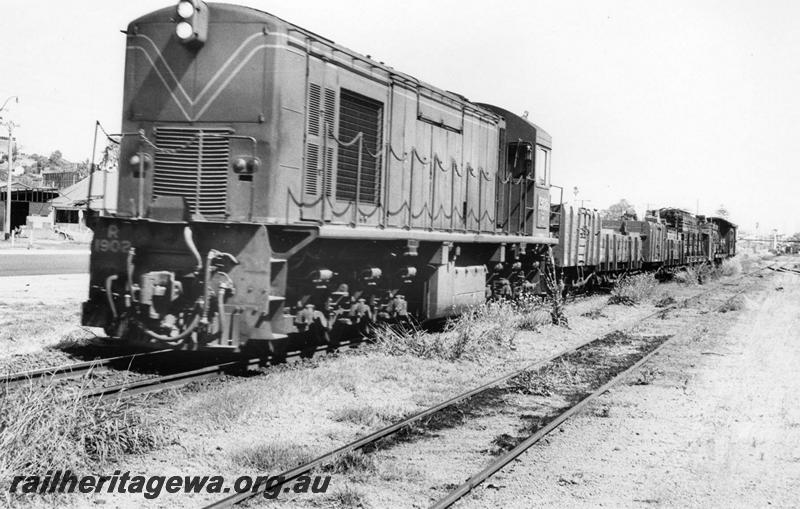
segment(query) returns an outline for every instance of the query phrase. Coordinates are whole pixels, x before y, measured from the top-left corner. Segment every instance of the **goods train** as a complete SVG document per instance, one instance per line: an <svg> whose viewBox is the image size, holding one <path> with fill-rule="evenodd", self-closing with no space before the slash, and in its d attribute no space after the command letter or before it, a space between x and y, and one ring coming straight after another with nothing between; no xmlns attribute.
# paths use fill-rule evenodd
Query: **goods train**
<svg viewBox="0 0 800 509"><path fill-rule="evenodd" d="M127 26L124 98L117 192L103 212L93 214L89 297L81 312L83 325L103 327L112 338L189 349L284 349L294 341L334 341L347 335L362 333L374 323L449 317L484 300L540 289L543 264L552 259L573 285L607 281L631 271L672 268L734 253L735 226L722 219L699 218L678 210L658 210L644 221L601 221L596 211L551 204L551 136L524 116L435 87L267 13L240 6L185 0L142 17Z"/></svg>

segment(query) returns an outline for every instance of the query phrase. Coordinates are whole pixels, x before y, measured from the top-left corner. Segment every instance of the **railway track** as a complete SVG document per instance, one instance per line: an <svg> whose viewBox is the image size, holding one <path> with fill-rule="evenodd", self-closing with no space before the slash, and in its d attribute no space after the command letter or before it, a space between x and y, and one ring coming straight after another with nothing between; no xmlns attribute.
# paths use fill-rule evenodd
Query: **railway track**
<svg viewBox="0 0 800 509"><path fill-rule="evenodd" d="M161 357L175 352L170 349L164 349L127 355L110 357L64 365L43 368L9 374L0 378L0 382L11 388L26 383L38 383L49 380L75 379L90 376L113 369L114 365L129 369L139 364L151 361L157 357Z"/></svg>
<svg viewBox="0 0 800 509"><path fill-rule="evenodd" d="M10 374L0 380L0 384L5 384L6 388L13 389L27 383L41 383L57 380L85 380L103 374L116 372L123 377L143 368L153 368L158 363L165 364L169 373L83 389L80 396L88 398L128 397L140 394L156 392L218 377L228 374L244 373L278 361L272 356L228 359L222 362L195 361L191 369L174 371L174 367L166 364L173 357L185 362L179 355L187 353L170 349L112 357ZM299 360L310 352L288 352L282 359L288 362ZM327 351L328 347L323 345L316 348L311 354L317 356ZM341 342L340 348L354 347L359 341Z"/></svg>
<svg viewBox="0 0 800 509"><path fill-rule="evenodd" d="M180 387L188 384L212 379L229 374L243 374L273 363L278 359L268 356L263 357L241 358L219 363L204 365L196 369L191 369L145 379L129 381L123 383L90 389L83 392L83 397L104 399L115 397L128 397L141 394L157 392L168 389ZM297 351L288 353L280 358L282 362L292 362L300 360L310 353ZM329 352L329 347L324 345L317 347L312 353L312 357ZM360 343L360 341L341 342L340 348L353 347Z"/></svg>
<svg viewBox="0 0 800 509"><path fill-rule="evenodd" d="M608 335L602 338L595 338L514 371L501 376L487 383L449 399L322 455L304 464L275 476L280 480L279 487L315 469L331 463L341 456L359 450L366 452L380 448L379 442L394 435L418 433L426 428L436 415L449 410L460 412L458 406L480 396L503 390L503 386L518 380L527 373L540 371L560 360L579 357L594 344L601 346L610 341ZM643 347L637 359L628 363L607 380L565 410L559 413L528 437L514 444L512 448L436 503L433 507L448 507L521 454L567 419L584 408L594 399L624 379L626 375L640 367L667 344L673 336L642 337ZM233 494L210 505L206 509L231 507L254 497L264 491L263 487L258 490ZM637 320L642 322L683 306L692 301L721 288L721 284L654 312ZM714 305L712 309L718 309L748 290L743 289L726 298L723 303ZM758 274L773 266L766 266L736 277L734 281Z"/></svg>
<svg viewBox="0 0 800 509"><path fill-rule="evenodd" d="M431 509L442 509L450 507L474 489L513 461L534 445L540 441L572 416L582 411L597 398L626 379L628 375L637 370L672 341L676 336L671 336L656 346L637 361L617 374L597 388L587 394L573 405L556 415L552 419L545 423L532 434L501 455L436 502L431 505ZM710 311L718 311L737 297L744 293L749 289L744 289L727 298L720 304L713 307Z"/></svg>

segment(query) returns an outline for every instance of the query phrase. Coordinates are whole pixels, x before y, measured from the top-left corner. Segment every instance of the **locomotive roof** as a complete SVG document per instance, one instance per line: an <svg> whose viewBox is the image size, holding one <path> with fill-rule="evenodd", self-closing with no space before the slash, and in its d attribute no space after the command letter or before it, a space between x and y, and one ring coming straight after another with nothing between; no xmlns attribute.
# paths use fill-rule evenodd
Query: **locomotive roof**
<svg viewBox="0 0 800 509"><path fill-rule="evenodd" d="M491 110L502 117L506 120L506 126L509 131L514 130L522 130L526 127L535 131L536 135L536 143L552 149L552 138L546 131L533 122L510 111L498 106L482 103L478 103L478 105Z"/></svg>
<svg viewBox="0 0 800 509"><path fill-rule="evenodd" d="M398 71L389 66L340 45L331 40L282 19L274 15L258 9L241 5L214 3L210 2L206 4L212 9L215 20L233 23L257 22L261 21L274 24L281 25L289 31L295 31L314 41L328 46L335 51L340 52L380 70L400 82L410 83L421 88L430 90L451 100L469 107L476 112L497 120L500 118L497 114L471 101L459 94L441 89L419 80L410 75ZM175 5L151 12L140 17L131 22L128 27L128 33L135 33L132 29L135 24L149 22L172 23L175 15Z"/></svg>

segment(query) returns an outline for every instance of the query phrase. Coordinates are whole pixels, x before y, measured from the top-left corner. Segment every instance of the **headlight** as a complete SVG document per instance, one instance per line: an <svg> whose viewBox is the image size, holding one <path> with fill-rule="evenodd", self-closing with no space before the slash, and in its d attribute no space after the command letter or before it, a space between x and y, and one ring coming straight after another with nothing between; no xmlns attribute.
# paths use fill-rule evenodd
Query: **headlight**
<svg viewBox="0 0 800 509"><path fill-rule="evenodd" d="M186 40L192 37L194 32L192 26L188 22L182 21L177 24L175 31L177 36L182 40Z"/></svg>
<svg viewBox="0 0 800 509"><path fill-rule="evenodd" d="M175 34L183 44L190 48L197 49L203 45L208 35L209 11L207 4L201 0L179 0L176 6L175 13L173 19L175 23Z"/></svg>
<svg viewBox="0 0 800 509"><path fill-rule="evenodd" d="M180 17L186 19L190 17L194 14L195 10L194 6L191 2L187 1L180 1L177 7L177 12Z"/></svg>

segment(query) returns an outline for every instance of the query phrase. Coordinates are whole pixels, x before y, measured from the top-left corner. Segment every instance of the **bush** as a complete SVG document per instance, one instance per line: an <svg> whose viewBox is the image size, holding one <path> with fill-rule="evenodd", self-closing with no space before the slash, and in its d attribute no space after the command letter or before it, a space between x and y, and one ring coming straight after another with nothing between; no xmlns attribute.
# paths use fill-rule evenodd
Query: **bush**
<svg viewBox="0 0 800 509"><path fill-rule="evenodd" d="M696 272L693 267L687 267L682 270L678 272L674 275L674 278L678 283L686 285L691 286L698 284L698 277Z"/></svg>
<svg viewBox="0 0 800 509"><path fill-rule="evenodd" d="M727 259L722 262L718 269L720 274L727 277L739 275L743 271L741 260L739 256Z"/></svg>
<svg viewBox="0 0 800 509"><path fill-rule="evenodd" d="M613 304L634 305L640 303L652 294L657 285L657 281L652 274L637 274L639 275L625 276L621 277L613 287L609 300L609 304Z"/></svg>

